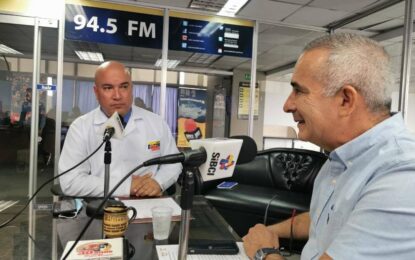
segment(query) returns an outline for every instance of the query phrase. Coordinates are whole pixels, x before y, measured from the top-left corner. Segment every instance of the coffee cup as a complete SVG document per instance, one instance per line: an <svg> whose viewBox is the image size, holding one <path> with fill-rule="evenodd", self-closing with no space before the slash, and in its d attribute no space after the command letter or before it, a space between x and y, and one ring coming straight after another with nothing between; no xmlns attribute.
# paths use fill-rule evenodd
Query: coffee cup
<svg viewBox="0 0 415 260"><path fill-rule="evenodd" d="M105 237L108 238L122 237L126 231L128 226L131 222L136 217L137 213L136 209L133 207L128 207L124 205L113 205L105 207L104 211L103 222L103 229ZM129 219L128 214L129 211L132 211L132 215Z"/></svg>

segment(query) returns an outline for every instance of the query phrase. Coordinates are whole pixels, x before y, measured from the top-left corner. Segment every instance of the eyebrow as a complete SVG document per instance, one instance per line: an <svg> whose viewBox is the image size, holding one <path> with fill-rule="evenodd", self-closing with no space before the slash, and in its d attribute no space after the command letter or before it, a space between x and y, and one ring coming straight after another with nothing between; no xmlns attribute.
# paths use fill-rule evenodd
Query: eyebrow
<svg viewBox="0 0 415 260"><path fill-rule="evenodd" d="M292 81L290 83L293 89L295 89L299 90L303 92L307 92L308 94L309 90L307 87L300 85L298 82Z"/></svg>
<svg viewBox="0 0 415 260"><path fill-rule="evenodd" d="M100 86L104 87L114 87L114 85L107 83L105 83ZM129 82L127 81L120 83L119 86L123 86L127 84L128 86L129 84Z"/></svg>

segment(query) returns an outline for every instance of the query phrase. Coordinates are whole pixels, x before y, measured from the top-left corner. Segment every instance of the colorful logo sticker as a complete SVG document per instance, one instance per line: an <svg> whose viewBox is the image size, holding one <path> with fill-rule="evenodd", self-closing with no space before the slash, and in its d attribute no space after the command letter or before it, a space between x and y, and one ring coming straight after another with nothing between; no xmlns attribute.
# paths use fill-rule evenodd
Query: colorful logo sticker
<svg viewBox="0 0 415 260"><path fill-rule="evenodd" d="M148 149L152 151L156 151L160 150L160 141L150 141L148 144Z"/></svg>
<svg viewBox="0 0 415 260"><path fill-rule="evenodd" d="M230 167L234 165L234 157L233 155L229 155L226 159L222 159L220 162L220 169L222 170L226 170Z"/></svg>
<svg viewBox="0 0 415 260"><path fill-rule="evenodd" d="M113 251L111 249L111 244L106 242L90 242L88 243L79 245L76 249L77 254L80 255L99 256L105 255L108 254L112 254Z"/></svg>

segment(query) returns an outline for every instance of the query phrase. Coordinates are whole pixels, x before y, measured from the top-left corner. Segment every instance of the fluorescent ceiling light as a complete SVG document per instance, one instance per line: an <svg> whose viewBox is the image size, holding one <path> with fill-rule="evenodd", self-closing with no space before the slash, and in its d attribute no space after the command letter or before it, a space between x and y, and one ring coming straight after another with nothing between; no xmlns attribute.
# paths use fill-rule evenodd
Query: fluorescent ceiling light
<svg viewBox="0 0 415 260"><path fill-rule="evenodd" d="M80 59L82 60L98 62L102 62L104 61L103 54L99 52L95 52L81 51L75 51L75 52Z"/></svg>
<svg viewBox="0 0 415 260"><path fill-rule="evenodd" d="M226 2L226 0L192 0L189 6L189 8L203 10L207 11L216 12L220 11Z"/></svg>
<svg viewBox="0 0 415 260"><path fill-rule="evenodd" d="M218 15L234 17L237 12L249 1L247 0L228 0L221 10L217 13Z"/></svg>
<svg viewBox="0 0 415 260"><path fill-rule="evenodd" d="M167 68L173 68L177 67L180 62L180 60L167 60ZM158 59L155 64L156 67L161 67L162 65L162 59Z"/></svg>
<svg viewBox="0 0 415 260"><path fill-rule="evenodd" d="M0 44L0 53L5 54L11 54L22 55L24 54L20 52L7 46L3 44Z"/></svg>

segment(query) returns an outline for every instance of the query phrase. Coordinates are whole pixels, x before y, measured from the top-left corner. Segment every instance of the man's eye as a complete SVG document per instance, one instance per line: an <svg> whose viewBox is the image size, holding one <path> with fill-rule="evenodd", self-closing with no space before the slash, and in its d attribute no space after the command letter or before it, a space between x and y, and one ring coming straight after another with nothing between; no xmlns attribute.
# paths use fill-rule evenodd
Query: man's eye
<svg viewBox="0 0 415 260"><path fill-rule="evenodd" d="M122 85L121 88L125 88L124 89L129 87L129 85L127 83L126 85Z"/></svg>

